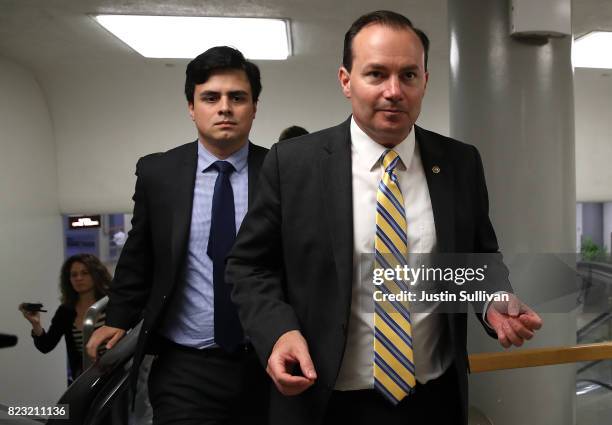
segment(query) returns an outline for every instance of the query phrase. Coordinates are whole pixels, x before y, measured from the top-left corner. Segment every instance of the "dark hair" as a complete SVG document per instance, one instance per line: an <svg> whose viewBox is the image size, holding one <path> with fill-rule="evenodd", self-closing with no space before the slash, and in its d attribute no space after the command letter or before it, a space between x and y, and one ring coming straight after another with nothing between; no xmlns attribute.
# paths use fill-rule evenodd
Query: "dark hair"
<svg viewBox="0 0 612 425"><path fill-rule="evenodd" d="M249 81L252 93L252 99L255 104L258 100L262 89L259 68L253 63L247 60L239 50L226 46L217 46L209 49L192 60L188 65L186 70L185 93L188 102L193 103L194 97L195 85L205 83L215 71L228 70L243 70Z"/></svg>
<svg viewBox="0 0 612 425"><path fill-rule="evenodd" d="M282 131L279 137L278 141L280 141L300 136L305 135L310 133L304 128L299 126L294 125L287 128Z"/></svg>
<svg viewBox="0 0 612 425"><path fill-rule="evenodd" d="M429 40L426 34L421 30L415 27L408 18L395 12L384 10L379 10L364 15L360 17L354 22L346 33L344 38L343 57L343 66L347 71L351 71L353 59L352 44L354 37L365 27L374 24L382 25L396 29L410 29L419 37L424 49L424 59L425 71L427 71Z"/></svg>
<svg viewBox="0 0 612 425"><path fill-rule="evenodd" d="M96 301L106 295L110 283L112 279L108 270L97 257L91 254L77 254L68 258L62 265L60 275L60 281L61 303L66 305L75 306L80 295L74 289L70 280L71 268L74 263L82 263L87 269L94 283L95 295Z"/></svg>

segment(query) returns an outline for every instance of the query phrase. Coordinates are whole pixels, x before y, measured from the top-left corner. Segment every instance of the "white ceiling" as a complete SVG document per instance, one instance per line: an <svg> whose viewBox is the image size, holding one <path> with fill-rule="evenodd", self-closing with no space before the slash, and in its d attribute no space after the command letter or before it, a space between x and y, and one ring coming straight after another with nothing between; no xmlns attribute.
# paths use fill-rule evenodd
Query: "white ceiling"
<svg viewBox="0 0 612 425"><path fill-rule="evenodd" d="M88 15L106 13L231 16L260 16L288 18L292 20L294 51L297 56L323 55L332 54L339 58L340 52L325 52L325 46L329 45L327 37L343 33L353 20L361 14L372 10L371 1L287 0L189 0L185 1L169 0L0 0L0 54L28 67L41 77L40 73L58 71L73 67L111 61L117 63L143 62L140 57L100 27ZM376 7L396 10L407 14L419 25L432 34L432 54L447 55L446 4L444 0L423 1L413 0L385 0L376 2ZM435 34L439 30L443 36L438 38Z"/></svg>
<svg viewBox="0 0 612 425"><path fill-rule="evenodd" d="M608 0L572 0L572 25L574 34L578 36L593 30L605 30L612 31L612 1Z"/></svg>
<svg viewBox="0 0 612 425"><path fill-rule="evenodd" d="M0 54L32 69L43 81L45 72L72 70L80 65L92 65L109 61L126 65L132 61L143 62L136 54L97 25L88 15L104 13L234 16L261 16L291 18L293 27L295 55L299 56L332 55L339 57L340 52L325 51L330 38L342 33L357 16L374 8L395 10L404 13L429 33L432 40L432 57L445 58L448 54L446 0L379 0L374 7L369 0L345 0L339 1L319 0L141 0L0 0ZM612 0L573 0L573 29L577 35L593 29L612 29Z"/></svg>

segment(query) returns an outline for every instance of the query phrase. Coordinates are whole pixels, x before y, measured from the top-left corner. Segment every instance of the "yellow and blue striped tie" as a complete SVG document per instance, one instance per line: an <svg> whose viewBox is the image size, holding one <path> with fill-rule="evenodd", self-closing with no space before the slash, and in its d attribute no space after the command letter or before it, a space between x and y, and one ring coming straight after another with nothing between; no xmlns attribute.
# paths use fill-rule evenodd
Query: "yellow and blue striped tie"
<svg viewBox="0 0 612 425"><path fill-rule="evenodd" d="M374 387L393 404L398 404L406 395L410 394L415 385L415 371L412 344L412 330L410 313L405 304L398 302L375 302L374 321ZM401 160L394 150L386 150L381 158L384 174L378 186L377 198L375 252L375 267L386 269L406 265L407 243L407 226L403 199L396 172L396 167ZM387 294L396 294L405 288L404 282L396 280L385 280L378 289Z"/></svg>

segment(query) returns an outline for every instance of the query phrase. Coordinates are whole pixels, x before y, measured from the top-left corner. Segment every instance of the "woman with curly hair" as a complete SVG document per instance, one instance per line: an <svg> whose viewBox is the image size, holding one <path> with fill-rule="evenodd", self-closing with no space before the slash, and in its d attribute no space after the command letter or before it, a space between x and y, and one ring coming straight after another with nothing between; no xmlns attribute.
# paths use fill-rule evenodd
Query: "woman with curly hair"
<svg viewBox="0 0 612 425"><path fill-rule="evenodd" d="M60 278L61 303L52 318L50 327L47 331L41 326L40 311L32 312L25 309L23 303L18 308L32 325L32 336L36 348L43 353L47 353L55 348L62 336L65 337L68 359L68 386L82 371L83 337L83 323L85 315L90 306L105 295L112 276L96 256L89 254L77 254L68 258L61 267ZM104 315L103 313L96 324L96 329L104 324Z"/></svg>

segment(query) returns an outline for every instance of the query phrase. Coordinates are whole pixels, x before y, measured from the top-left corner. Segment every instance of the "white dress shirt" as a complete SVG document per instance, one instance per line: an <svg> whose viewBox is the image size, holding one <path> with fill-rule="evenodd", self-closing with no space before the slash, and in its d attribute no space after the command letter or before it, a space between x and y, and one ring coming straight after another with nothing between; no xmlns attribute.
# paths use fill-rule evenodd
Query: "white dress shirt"
<svg viewBox="0 0 612 425"><path fill-rule="evenodd" d="M353 117L351 121L353 214L353 230L354 234L352 302L345 353L335 387L336 390L350 390L369 389L374 387L373 367L374 319L374 308L372 275L360 275L360 261L372 261L374 250L377 188L384 172L380 159L386 148L372 140L356 123ZM402 159L397 169L399 184L404 199L407 227L408 253L431 253L436 244L436 234L431 201L420 155L413 129L406 139L393 148ZM414 359L417 379L421 384L441 376L453 360L452 346L448 341L446 320L443 314L412 313L412 328Z"/></svg>

